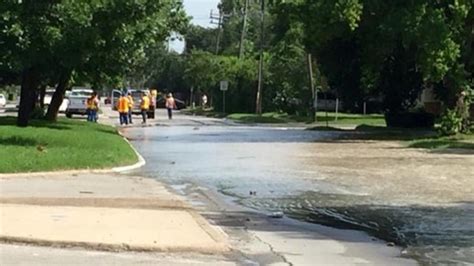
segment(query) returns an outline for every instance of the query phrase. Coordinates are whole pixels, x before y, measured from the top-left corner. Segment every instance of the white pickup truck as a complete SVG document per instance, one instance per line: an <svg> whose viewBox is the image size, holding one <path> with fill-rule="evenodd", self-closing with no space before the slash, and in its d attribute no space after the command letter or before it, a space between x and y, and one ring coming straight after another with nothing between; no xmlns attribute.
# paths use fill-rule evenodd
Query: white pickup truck
<svg viewBox="0 0 474 266"><path fill-rule="evenodd" d="M65 114L66 112L66 117L70 118L74 115L86 115L87 113L87 109L86 102L88 98L92 95L93 91L94 90L88 89L73 89L69 95L68 100L69 100L67 108Z"/></svg>
<svg viewBox="0 0 474 266"><path fill-rule="evenodd" d="M51 102L55 89L47 89L45 93L45 96L43 102L45 106L49 106ZM68 98L70 91L66 91L65 97L63 100L62 104L60 105L59 112L61 113L65 113L68 106L69 102Z"/></svg>

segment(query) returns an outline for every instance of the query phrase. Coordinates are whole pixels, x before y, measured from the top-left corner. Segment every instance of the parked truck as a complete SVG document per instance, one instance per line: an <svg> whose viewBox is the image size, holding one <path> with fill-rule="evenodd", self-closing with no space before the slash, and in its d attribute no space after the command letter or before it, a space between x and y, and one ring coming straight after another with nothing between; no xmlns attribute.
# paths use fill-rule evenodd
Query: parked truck
<svg viewBox="0 0 474 266"><path fill-rule="evenodd" d="M92 95L93 91L93 90L85 88L73 88L68 98L68 105L66 111L66 117L70 118L74 115L86 115L87 113L87 99Z"/></svg>

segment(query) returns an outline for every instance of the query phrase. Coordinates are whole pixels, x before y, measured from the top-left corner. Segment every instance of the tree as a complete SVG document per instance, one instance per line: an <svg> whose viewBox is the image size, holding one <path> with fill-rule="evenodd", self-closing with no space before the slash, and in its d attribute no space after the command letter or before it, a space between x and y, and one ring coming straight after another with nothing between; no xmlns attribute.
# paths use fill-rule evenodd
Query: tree
<svg viewBox="0 0 474 266"><path fill-rule="evenodd" d="M190 25L185 34L184 33L185 44L186 44L184 53L187 54L191 53L194 50L200 50L212 53L216 51L216 41L217 29L209 28L205 28L200 26L194 25Z"/></svg>
<svg viewBox="0 0 474 266"><path fill-rule="evenodd" d="M46 80L53 80L58 85L47 114L48 119L55 120L67 85L74 72L96 83L105 77L127 76L145 55L146 48L162 41L174 31L181 31L188 21L182 8L182 2L175 0L160 1L146 0L129 1L123 0L94 0L90 1L82 0L25 0L21 3L11 0L3 4L0 10L5 22L1 26L3 30L0 34L8 43L6 51L2 52L2 68L7 68L20 73L22 86L18 125L26 126L35 101L38 87Z"/></svg>
<svg viewBox="0 0 474 266"><path fill-rule="evenodd" d="M324 0L311 1L303 0L299 1L274 1L274 11L282 21L300 20L305 26L305 46L320 60L323 71L329 78L330 84L342 87L343 92L359 91L360 96L369 93L382 93L387 99L395 93L403 97L396 106L389 106L390 109L407 109L413 102L413 95L427 85L441 83L444 91L449 95L454 95L472 82L472 42L473 36L472 1L456 0L449 1L425 0L399 2L395 1L353 0L338 1ZM392 78L396 76L403 81L414 81L410 84L399 84ZM336 65L331 66L331 62L341 62ZM349 83L354 84L352 89L348 88ZM407 105L401 103L412 102ZM341 84L341 79L346 81ZM401 90L406 92L396 93ZM445 102L450 105L450 101Z"/></svg>

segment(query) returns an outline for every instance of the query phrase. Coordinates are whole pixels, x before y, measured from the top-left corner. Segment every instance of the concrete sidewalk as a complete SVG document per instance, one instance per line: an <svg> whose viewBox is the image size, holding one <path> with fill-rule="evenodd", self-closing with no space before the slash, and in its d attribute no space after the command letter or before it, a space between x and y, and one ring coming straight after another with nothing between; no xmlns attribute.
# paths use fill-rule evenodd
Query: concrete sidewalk
<svg viewBox="0 0 474 266"><path fill-rule="evenodd" d="M229 251L226 236L219 228L212 226L198 214L180 197L169 192L161 183L148 179L118 175L90 174L69 175L51 174L47 176L25 177L3 177L0 181L0 240L9 243L26 243L59 247L74 246L97 250L158 251L195 252L209 254L223 254Z"/></svg>

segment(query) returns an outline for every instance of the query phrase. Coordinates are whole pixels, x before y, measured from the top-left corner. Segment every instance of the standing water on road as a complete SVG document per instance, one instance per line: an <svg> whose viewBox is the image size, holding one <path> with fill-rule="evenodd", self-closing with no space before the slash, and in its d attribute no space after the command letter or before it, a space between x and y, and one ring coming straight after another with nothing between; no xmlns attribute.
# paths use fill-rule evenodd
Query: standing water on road
<svg viewBox="0 0 474 266"><path fill-rule="evenodd" d="M471 195L455 191L452 199L445 192L441 201L436 193L443 189L430 187L426 193L421 178L414 176L405 179L402 172L411 173L410 169L418 160L405 161L391 154L398 153L389 147L376 151L372 150L374 163L383 166L383 160L396 163L384 171L394 171L393 178L382 180L370 171L364 173L364 162L358 162L350 157L344 162L346 169L334 176L331 169L340 169L341 158L351 153L365 153L352 144L333 146L329 140L333 139L344 133L307 131L295 129L244 127L202 127L178 126L164 127L129 128L124 131L147 161L147 165L138 171L142 174L172 184L194 183L215 189L224 194L232 196L242 205L266 212L281 211L291 217L305 221L343 228L364 230L378 237L405 247L405 254L427 264L474 264L474 206ZM460 157L448 157L450 161L445 163L459 162L469 171L473 168ZM459 185L467 191L472 190L472 183ZM250 195L249 191L255 191L257 195ZM342 149L339 153L334 148Z"/></svg>

